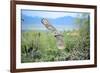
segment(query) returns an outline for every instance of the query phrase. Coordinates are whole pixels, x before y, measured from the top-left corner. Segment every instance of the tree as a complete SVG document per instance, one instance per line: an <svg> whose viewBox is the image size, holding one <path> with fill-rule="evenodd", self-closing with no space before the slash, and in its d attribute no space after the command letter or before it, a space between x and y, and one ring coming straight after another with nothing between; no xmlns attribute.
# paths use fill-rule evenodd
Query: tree
<svg viewBox="0 0 100 73"><path fill-rule="evenodd" d="M78 26L79 34L80 34L79 38L79 42L77 43L78 45L78 50L76 51L80 52L77 54L81 57L83 58L81 59L89 59L90 57L90 17L88 13L82 13L78 15L75 21L76 25Z"/></svg>

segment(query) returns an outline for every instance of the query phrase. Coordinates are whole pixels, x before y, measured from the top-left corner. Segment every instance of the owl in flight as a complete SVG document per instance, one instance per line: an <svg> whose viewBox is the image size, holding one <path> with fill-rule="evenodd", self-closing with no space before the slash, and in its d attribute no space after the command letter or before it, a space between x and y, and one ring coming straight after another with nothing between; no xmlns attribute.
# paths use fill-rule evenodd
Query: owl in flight
<svg viewBox="0 0 100 73"><path fill-rule="evenodd" d="M65 47L64 40L63 39L63 35L53 26L52 26L46 18L43 18L41 21L42 24L50 31L51 31L56 39L56 42L58 49L64 49Z"/></svg>

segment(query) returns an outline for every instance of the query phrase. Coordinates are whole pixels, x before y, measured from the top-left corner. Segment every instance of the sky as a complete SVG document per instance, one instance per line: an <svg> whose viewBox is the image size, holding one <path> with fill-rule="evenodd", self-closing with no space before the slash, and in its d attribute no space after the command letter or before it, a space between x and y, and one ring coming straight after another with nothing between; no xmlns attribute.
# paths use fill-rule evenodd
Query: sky
<svg viewBox="0 0 100 73"><path fill-rule="evenodd" d="M62 11L64 12L58 11L46 11L32 10L26 10L22 9L21 12L21 20L22 30L47 30L43 24L42 25L41 20L44 18L48 19L48 20L52 26L54 26L56 29L61 31L68 30L78 29L77 25L75 23L75 19L79 17L80 17L81 14L85 14L83 13L76 12L78 13L72 12L66 12Z"/></svg>

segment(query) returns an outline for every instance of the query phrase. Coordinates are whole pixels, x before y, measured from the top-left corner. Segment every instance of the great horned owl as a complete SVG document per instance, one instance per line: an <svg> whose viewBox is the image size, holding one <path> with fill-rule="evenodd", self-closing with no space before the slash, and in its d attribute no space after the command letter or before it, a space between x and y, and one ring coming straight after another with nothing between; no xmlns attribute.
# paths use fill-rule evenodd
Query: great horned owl
<svg viewBox="0 0 100 73"><path fill-rule="evenodd" d="M43 18L41 21L44 26L50 31L54 34L54 36L56 39L56 41L58 49L64 49L65 47L64 40L63 39L63 35L53 26L52 26L46 18Z"/></svg>

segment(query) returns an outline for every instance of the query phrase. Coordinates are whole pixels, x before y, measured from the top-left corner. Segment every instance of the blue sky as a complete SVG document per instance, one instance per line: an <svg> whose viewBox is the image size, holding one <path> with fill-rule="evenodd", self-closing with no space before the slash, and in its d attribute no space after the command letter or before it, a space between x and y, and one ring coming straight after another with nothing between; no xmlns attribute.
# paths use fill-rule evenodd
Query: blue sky
<svg viewBox="0 0 100 73"><path fill-rule="evenodd" d="M22 25L22 30L47 30L43 24L41 22L42 17L43 18L47 18L52 25L58 30L63 30L61 31L66 30L70 30L77 29L77 25L75 23L75 19L77 18L82 14L84 13L77 13L71 12L67 12L53 11L43 11L29 10L21 10L21 17L22 23L21 21Z"/></svg>

